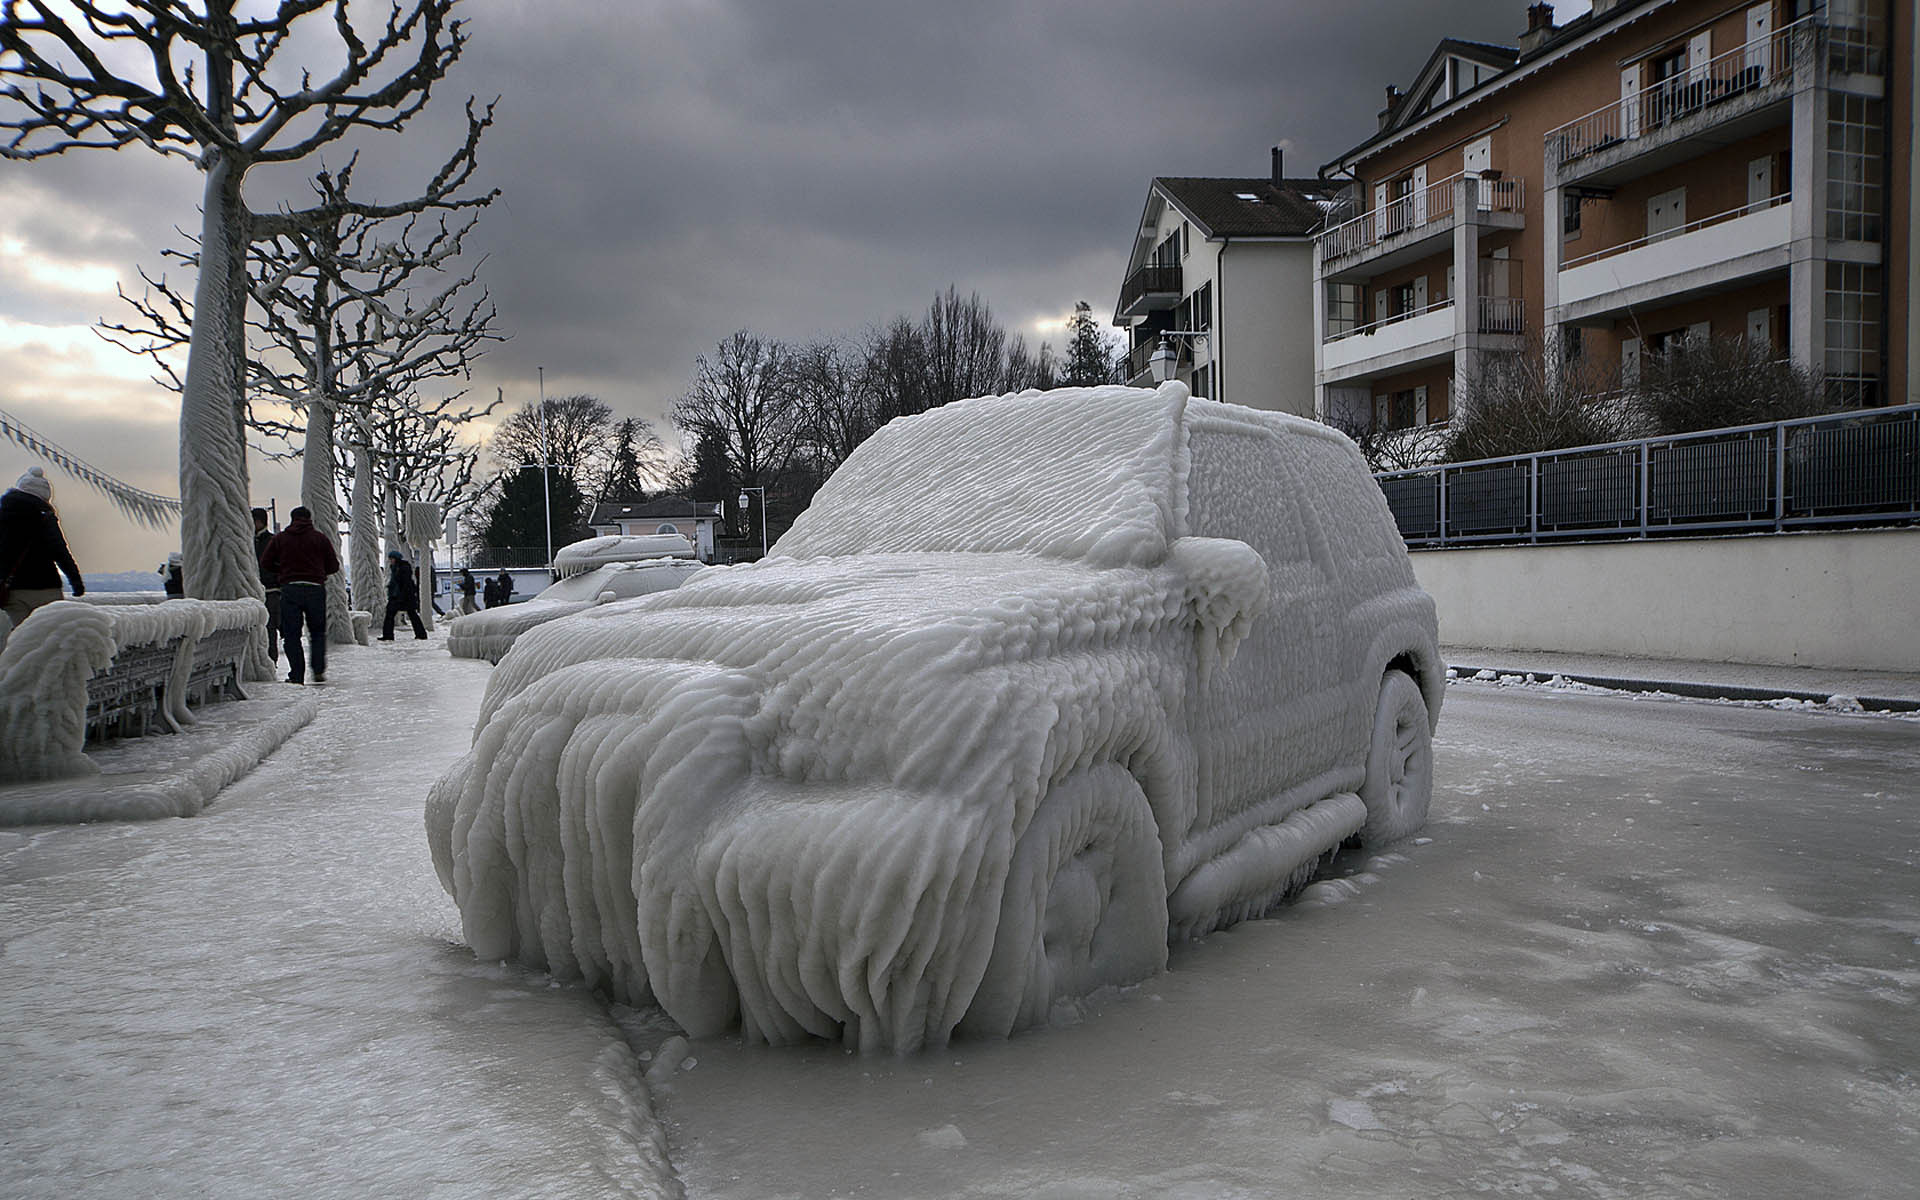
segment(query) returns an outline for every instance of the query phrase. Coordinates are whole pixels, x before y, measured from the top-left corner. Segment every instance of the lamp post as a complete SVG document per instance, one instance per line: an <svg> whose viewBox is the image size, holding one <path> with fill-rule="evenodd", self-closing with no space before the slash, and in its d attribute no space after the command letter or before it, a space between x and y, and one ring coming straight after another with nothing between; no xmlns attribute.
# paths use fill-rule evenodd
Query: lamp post
<svg viewBox="0 0 1920 1200"><path fill-rule="evenodd" d="M545 414L544 367L540 365L537 369L539 381L538 434L541 445L541 459L545 516L546 547L547 567L552 567L554 557L552 538L550 483L550 466Z"/></svg>
<svg viewBox="0 0 1920 1200"><path fill-rule="evenodd" d="M747 487L743 486L737 499L738 505L742 510L747 509L749 504L748 492L759 493L760 521L760 529L762 536L762 560L766 557L767 552L766 529L766 511L764 495L765 487Z"/></svg>

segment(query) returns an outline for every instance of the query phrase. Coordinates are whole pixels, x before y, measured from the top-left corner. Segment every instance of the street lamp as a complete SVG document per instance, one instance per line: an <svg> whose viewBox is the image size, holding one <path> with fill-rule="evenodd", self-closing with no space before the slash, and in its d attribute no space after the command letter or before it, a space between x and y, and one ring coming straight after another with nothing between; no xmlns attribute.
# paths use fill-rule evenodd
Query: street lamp
<svg viewBox="0 0 1920 1200"><path fill-rule="evenodd" d="M740 509L745 510L749 507L749 492L759 493L760 509L760 529L762 536L762 560L766 557L767 552L766 529L766 512L764 495L765 487L742 487L736 501Z"/></svg>
<svg viewBox="0 0 1920 1200"><path fill-rule="evenodd" d="M554 558L552 535L550 483L550 466L545 415L544 367L537 368L539 381L538 433L541 445L541 457L545 519L547 566L551 569Z"/></svg>
<svg viewBox="0 0 1920 1200"><path fill-rule="evenodd" d="M1179 356L1173 339L1187 338L1189 345L1206 342L1208 330L1168 330L1160 333L1158 345L1148 358L1149 372L1155 383L1164 383L1176 377L1179 361Z"/></svg>

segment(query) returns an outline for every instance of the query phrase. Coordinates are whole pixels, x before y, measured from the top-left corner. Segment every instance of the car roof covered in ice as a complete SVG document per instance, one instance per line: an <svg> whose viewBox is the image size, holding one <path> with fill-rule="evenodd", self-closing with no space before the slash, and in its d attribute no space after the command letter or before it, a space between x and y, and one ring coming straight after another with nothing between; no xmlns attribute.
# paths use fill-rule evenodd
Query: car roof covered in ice
<svg viewBox="0 0 1920 1200"><path fill-rule="evenodd" d="M873 553L1021 551L1103 565L1146 565L1160 561L1180 524L1186 453L1179 419L1189 396L1185 386L1170 384L1154 390L1119 387L1074 388L969 399L889 423L862 444L825 485L772 552L797 558Z"/></svg>

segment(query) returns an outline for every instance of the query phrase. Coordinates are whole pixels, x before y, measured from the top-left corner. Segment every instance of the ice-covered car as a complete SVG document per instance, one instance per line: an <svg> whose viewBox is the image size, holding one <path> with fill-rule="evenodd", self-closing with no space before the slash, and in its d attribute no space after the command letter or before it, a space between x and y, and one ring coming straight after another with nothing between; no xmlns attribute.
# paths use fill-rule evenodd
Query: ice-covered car
<svg viewBox="0 0 1920 1200"><path fill-rule="evenodd" d="M1311 421L1195 399L1171 383L1158 389L1074 389L970 400L887 425L850 456L764 562L708 571L675 591L600 608L526 633L490 679L472 749L430 792L426 817L434 860L476 952L583 978L632 1004L652 998L696 1037L739 1025L749 1039L840 1038L863 1049L908 1050L961 1034L999 1035L1044 1021L1054 1002L1162 970L1168 944L1270 909L1350 837L1384 844L1422 825L1430 791L1430 737L1444 688L1432 600L1416 585L1403 542L1354 445Z"/></svg>
<svg viewBox="0 0 1920 1200"><path fill-rule="evenodd" d="M618 599L626 599L675 588L703 569L702 564L683 558L658 558L642 561L619 561L588 567L554 583L524 603L493 608L455 618L449 627L448 650L453 657L476 658L498 663L521 633L538 625Z"/></svg>

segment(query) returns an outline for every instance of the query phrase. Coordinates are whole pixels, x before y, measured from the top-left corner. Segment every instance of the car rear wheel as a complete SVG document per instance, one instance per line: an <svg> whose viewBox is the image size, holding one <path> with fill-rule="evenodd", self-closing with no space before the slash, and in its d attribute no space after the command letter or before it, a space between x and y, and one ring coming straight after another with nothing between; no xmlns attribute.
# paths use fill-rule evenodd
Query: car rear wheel
<svg viewBox="0 0 1920 1200"><path fill-rule="evenodd" d="M1432 761L1431 728L1424 699L1416 681L1404 672L1390 669L1384 677L1377 705L1361 798L1368 814L1361 840L1366 847L1381 846L1411 835L1425 824L1432 792Z"/></svg>
<svg viewBox="0 0 1920 1200"><path fill-rule="evenodd" d="M1149 804L1136 779L1115 763L1071 775L1048 790L1012 853L990 962L959 1029L969 1036L997 1037L1044 1022L1055 1001L1085 995L1102 986L1132 984L1165 968L1168 919L1160 841Z"/></svg>

